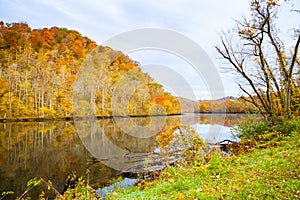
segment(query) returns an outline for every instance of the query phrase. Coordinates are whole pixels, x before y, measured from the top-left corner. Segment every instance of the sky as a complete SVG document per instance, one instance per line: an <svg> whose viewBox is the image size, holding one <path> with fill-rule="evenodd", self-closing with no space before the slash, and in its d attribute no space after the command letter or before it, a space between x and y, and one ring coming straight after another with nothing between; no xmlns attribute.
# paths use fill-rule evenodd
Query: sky
<svg viewBox="0 0 300 200"><path fill-rule="evenodd" d="M0 10L1 8L0 20L7 22L26 22L32 28L39 28L57 26L79 31L82 34L90 38L100 45L114 36L137 29L148 28L165 29L174 31L187 37L199 45L204 51L217 69L223 84L225 96L240 96L241 94L236 83L237 77L232 73L228 73L223 68L227 66L225 62L215 50L215 46L220 44L220 33L234 28L235 23L234 19L240 20L244 16L249 16L249 0L163 0L159 1L147 0L44 0L0 0ZM164 87L175 95L195 99L210 99L212 91L208 87L203 74L199 76L193 71L193 67L179 56L168 52L157 50L144 50L128 53L129 56L140 63L142 69L157 81L164 85ZM281 13L279 19L281 30L288 30L294 26L299 27L299 20L289 11L292 6L295 10L300 8L300 1L295 0L287 6L281 8ZM284 35L287 39L291 38L288 31L285 31ZM190 94L190 89L193 93L192 97ZM156 71L154 66L159 66ZM162 70L163 67L169 70ZM175 73L174 77L170 76Z"/></svg>

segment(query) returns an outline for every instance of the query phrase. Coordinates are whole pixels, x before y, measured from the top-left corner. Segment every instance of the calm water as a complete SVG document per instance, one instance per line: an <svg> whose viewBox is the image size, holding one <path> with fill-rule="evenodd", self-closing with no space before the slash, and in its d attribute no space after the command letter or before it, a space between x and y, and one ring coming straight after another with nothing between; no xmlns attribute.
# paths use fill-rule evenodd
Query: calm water
<svg viewBox="0 0 300 200"><path fill-rule="evenodd" d="M138 163L142 155L152 152L156 149L155 144L155 136L161 130L167 130L172 126L180 123L190 125L208 142L212 143L227 139L231 139L230 127L234 126L239 120L243 119L244 115L233 115L187 114L180 116L141 118L126 118L104 119L94 121L42 122L35 122L25 123L21 122L0 124L0 194L3 191L14 191L17 196L25 191L27 181L35 177L41 177L46 180L50 179L55 187L62 192L66 178L72 171L79 175L83 175L89 172L89 181L92 187L96 188L104 185L109 179L118 175L121 171L126 170ZM30 195L34 196L40 192L38 189L31 191Z"/></svg>

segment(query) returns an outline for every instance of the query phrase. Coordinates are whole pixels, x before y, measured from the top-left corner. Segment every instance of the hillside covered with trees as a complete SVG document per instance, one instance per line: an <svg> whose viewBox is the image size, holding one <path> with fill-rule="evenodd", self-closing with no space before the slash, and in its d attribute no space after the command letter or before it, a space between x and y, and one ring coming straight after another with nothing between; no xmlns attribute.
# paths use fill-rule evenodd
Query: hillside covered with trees
<svg viewBox="0 0 300 200"><path fill-rule="evenodd" d="M160 84L154 82L152 78L140 70L139 64L120 52L115 51L108 47L97 46L95 42L76 31L55 27L39 29L32 29L25 23L5 23L0 21L0 118L5 119L9 118L13 119L18 118L64 118L73 116L73 102L74 98L73 87L80 73L80 68L86 60L87 55L93 53L94 57L98 56L106 59L104 63L98 60L99 64L95 69L100 76L96 77L97 86L92 98L84 103L92 103L95 108L94 113L98 116L110 116L115 114L112 109L119 108L127 110L127 112L118 111L117 114L139 115L148 115L150 108L154 105L167 114L178 113L180 108L179 101L164 90ZM116 105L112 108L112 97L114 93L122 91L115 91L117 84L121 84L121 78L125 76L131 80L135 80L142 84L133 91L126 105ZM156 109L159 114L163 112ZM155 115L155 110L150 112Z"/></svg>

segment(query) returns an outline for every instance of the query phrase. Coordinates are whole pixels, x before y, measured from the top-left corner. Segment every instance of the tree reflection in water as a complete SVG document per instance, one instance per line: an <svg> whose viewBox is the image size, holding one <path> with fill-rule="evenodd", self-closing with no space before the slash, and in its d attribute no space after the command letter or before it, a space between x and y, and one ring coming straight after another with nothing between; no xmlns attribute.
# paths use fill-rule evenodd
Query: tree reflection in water
<svg viewBox="0 0 300 200"><path fill-rule="evenodd" d="M104 119L93 121L80 121L75 123L71 121L43 122L20 122L4 123L0 124L0 178L1 180L0 185L1 191L14 191L15 195L19 195L25 190L27 181L35 177L42 177L51 180L57 189L62 192L65 181L68 175L72 172L76 171L77 175L85 175L88 168L89 174L89 181L92 187L96 188L104 184L110 179L118 175L121 171L129 168L135 165L138 160L138 155L142 155L146 153L151 152L155 149L155 137L157 132L169 129L176 124L187 124L191 125L200 124L219 124L227 126L231 126L237 123L244 115L228 115L224 122L224 117L217 115L206 115L190 114L188 115L171 116L155 119L165 122L159 127L153 127L150 118L134 118L108 119ZM40 189L30 191L30 196L34 197L40 193ZM143 129L135 129L135 126L145 127L149 126L149 130ZM132 158L131 162L127 161Z"/></svg>

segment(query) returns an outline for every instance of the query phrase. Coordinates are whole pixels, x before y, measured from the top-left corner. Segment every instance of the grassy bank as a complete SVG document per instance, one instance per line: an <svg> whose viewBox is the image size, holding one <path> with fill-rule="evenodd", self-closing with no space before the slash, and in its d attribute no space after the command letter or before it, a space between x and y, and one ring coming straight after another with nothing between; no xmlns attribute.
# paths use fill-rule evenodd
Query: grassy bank
<svg viewBox="0 0 300 200"><path fill-rule="evenodd" d="M299 119L297 119L281 125L279 121L277 125L270 125L266 122L258 122L262 124L252 122L252 127L244 123L243 131L260 131L260 133L255 134L255 138L244 133L244 139L242 143L231 147L234 155L229 157L223 155L217 151L206 158L207 162L198 162L196 161L189 165L169 167L162 172L157 180L150 182L141 182L135 187L127 189L119 189L113 192L108 199L300 199L300 160Z"/></svg>

